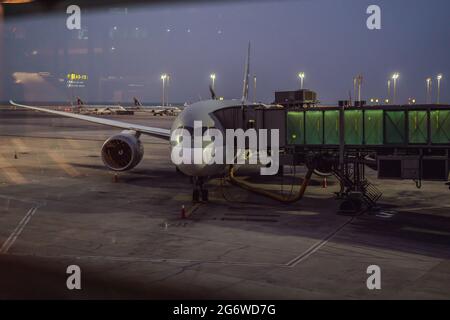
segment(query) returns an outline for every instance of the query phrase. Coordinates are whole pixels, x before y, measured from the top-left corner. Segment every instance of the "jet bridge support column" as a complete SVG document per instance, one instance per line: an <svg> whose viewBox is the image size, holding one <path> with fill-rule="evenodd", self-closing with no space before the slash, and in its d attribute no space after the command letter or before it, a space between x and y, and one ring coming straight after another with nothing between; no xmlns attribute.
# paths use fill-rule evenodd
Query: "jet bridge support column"
<svg viewBox="0 0 450 320"><path fill-rule="evenodd" d="M339 166L338 170L339 170L341 176L345 176L345 163L344 165L345 159L344 160L345 153L345 127L344 112L345 108L344 105L342 105L339 112ZM341 187L341 189L338 196L341 197L344 191L344 185L342 181L340 181Z"/></svg>

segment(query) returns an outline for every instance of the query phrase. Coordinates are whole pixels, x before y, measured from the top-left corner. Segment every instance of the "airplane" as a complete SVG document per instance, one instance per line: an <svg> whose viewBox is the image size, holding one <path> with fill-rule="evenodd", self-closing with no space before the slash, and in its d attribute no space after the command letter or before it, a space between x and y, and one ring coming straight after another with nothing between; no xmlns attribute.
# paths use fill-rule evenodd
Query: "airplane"
<svg viewBox="0 0 450 320"><path fill-rule="evenodd" d="M249 42L245 67L242 96L241 100L218 100L214 91L210 86L211 99L194 103L183 109L175 119L170 130L135 124L109 119L95 117L81 114L77 114L20 104L10 100L10 104L14 106L28 109L81 120L89 122L124 129L121 133L116 134L106 140L101 149L101 157L105 166L112 171L129 171L139 164L143 157L144 148L139 137L143 134L171 141L171 134L177 129L194 129L194 121L202 121L204 128L215 128L224 133L226 128L213 113L226 108L237 108L250 110L254 107L253 103L248 101L250 62L250 44ZM208 178L225 174L228 167L226 164L176 164L177 170L192 178L193 186L192 200L197 203L200 199L208 202L208 191L203 184ZM179 138L171 142L171 149L180 144ZM209 145L202 145L202 152L207 149Z"/></svg>
<svg viewBox="0 0 450 320"><path fill-rule="evenodd" d="M149 112L156 116L162 116L166 115L169 116L173 116L179 114L181 111L181 109L177 107L157 106L149 108L148 112Z"/></svg>
<svg viewBox="0 0 450 320"><path fill-rule="evenodd" d="M123 114L130 113L131 111L119 105L115 106L99 105L86 105L83 100L79 97L76 97L76 107L73 108L73 111L77 113L84 114L107 115L119 114Z"/></svg>
<svg viewBox="0 0 450 320"><path fill-rule="evenodd" d="M144 107L140 101L135 97L133 99L134 104L134 108L143 112L148 112L155 116L165 116L163 115L171 116L175 116L181 113L181 109L177 107L173 106L158 106Z"/></svg>

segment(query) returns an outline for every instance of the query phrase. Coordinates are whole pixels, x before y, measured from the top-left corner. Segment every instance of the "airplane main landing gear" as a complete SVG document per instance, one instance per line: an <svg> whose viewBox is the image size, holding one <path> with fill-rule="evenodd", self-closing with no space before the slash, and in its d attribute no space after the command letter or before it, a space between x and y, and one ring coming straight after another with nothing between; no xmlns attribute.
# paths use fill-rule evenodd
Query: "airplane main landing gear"
<svg viewBox="0 0 450 320"><path fill-rule="evenodd" d="M195 202L199 202L201 197L201 201L207 202L209 194L208 190L204 188L204 182L202 177L194 177L193 181L194 187L192 197L192 201Z"/></svg>
<svg viewBox="0 0 450 320"><path fill-rule="evenodd" d="M203 189L205 190L202 190L202 194L201 197L202 195L202 199L205 203L206 202L208 201L209 193L207 189Z"/></svg>
<svg viewBox="0 0 450 320"><path fill-rule="evenodd" d="M193 191L192 200L194 202L199 202L200 198L199 191L198 189L194 189Z"/></svg>

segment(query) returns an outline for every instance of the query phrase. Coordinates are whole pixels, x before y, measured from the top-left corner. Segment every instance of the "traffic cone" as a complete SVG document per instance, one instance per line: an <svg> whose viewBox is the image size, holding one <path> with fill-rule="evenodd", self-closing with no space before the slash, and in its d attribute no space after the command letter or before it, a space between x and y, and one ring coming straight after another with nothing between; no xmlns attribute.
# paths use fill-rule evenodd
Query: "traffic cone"
<svg viewBox="0 0 450 320"><path fill-rule="evenodd" d="M322 188L327 188L327 179L325 176L323 179Z"/></svg>
<svg viewBox="0 0 450 320"><path fill-rule="evenodd" d="M184 219L186 218L186 212L185 207L186 206L182 205L181 210L181 218Z"/></svg>

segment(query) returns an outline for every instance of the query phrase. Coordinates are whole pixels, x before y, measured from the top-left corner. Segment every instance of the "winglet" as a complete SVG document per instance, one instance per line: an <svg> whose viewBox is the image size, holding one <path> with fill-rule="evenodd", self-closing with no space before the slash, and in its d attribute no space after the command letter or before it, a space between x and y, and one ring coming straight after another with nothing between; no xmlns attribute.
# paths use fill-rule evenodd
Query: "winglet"
<svg viewBox="0 0 450 320"><path fill-rule="evenodd" d="M245 69L244 76L243 87L242 102L248 100L249 83L250 63L250 53L251 45L249 41Z"/></svg>

